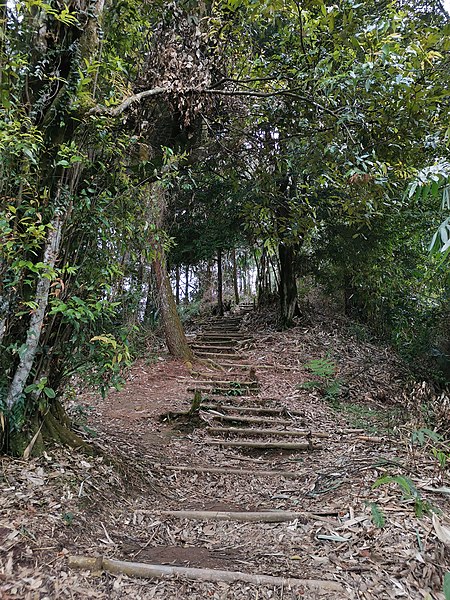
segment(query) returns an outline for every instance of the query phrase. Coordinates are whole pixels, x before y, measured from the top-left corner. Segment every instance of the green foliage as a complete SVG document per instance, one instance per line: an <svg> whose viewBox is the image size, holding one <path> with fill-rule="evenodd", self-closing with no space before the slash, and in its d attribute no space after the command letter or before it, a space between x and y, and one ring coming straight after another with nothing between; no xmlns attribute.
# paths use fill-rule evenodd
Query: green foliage
<svg viewBox="0 0 450 600"><path fill-rule="evenodd" d="M240 244L263 248L276 266L278 245L293 247L295 263L346 296L346 309L386 337L413 360L435 349L445 355L444 326L448 313L448 162L449 123L447 118L449 25L439 12L424 14L419 7L347 0L331 7L321 2L230 0L214 3L145 3L127 0L111 4L99 20L84 5L29 0L5 4L2 26L0 100L0 267L0 318L6 325L0 348L0 400L3 404L21 359L27 354L26 339L30 318L39 308L38 290L48 289L39 344L21 397L13 408L13 421L22 425L41 400L43 411L74 375L106 393L107 385L116 385L132 357L128 340L143 323L144 305L152 306L151 264L161 245L168 249L171 265L196 265ZM340 397L342 384L336 377L336 365L329 359L320 359L308 365L317 385L330 400ZM129 104L116 119L110 111L132 93L165 85L167 91ZM61 225L58 258L53 267L44 261L57 216ZM157 208L149 192L157 181L170 205ZM241 91L235 98L217 92ZM159 222L164 207L168 224Z"/></svg>
<svg viewBox="0 0 450 600"><path fill-rule="evenodd" d="M337 368L337 366L335 362L328 358L321 358L309 361L305 366L313 375L319 378L318 380L306 381L298 386L302 389L317 389L324 395L325 399L335 403L342 392L343 381L335 377Z"/></svg>
<svg viewBox="0 0 450 600"><path fill-rule="evenodd" d="M179 314L181 319L182 323L186 323L191 319L199 316L201 312L201 303L200 299L195 301L192 301L188 304L180 304L177 308Z"/></svg>
<svg viewBox="0 0 450 600"><path fill-rule="evenodd" d="M312 374L318 377L325 378L329 378L335 375L336 371L336 363L328 358L323 358L319 359L314 359L308 362L305 366Z"/></svg>
<svg viewBox="0 0 450 600"><path fill-rule="evenodd" d="M450 572L446 572L444 576L443 583L443 591L445 599L446 600L450 600Z"/></svg>
<svg viewBox="0 0 450 600"><path fill-rule="evenodd" d="M384 514L376 503L372 502L370 504L371 514L372 520L375 526L379 528L383 528L385 524L386 519Z"/></svg>
<svg viewBox="0 0 450 600"><path fill-rule="evenodd" d="M192 399L190 408L188 414L191 415L189 416L198 415L199 411L200 411L202 400L202 396L200 391L196 390L195 390L193 399Z"/></svg>
<svg viewBox="0 0 450 600"><path fill-rule="evenodd" d="M352 427L361 428L370 433L377 434L392 434L400 423L404 421L405 417L404 411L396 407L379 409L359 403L335 402L334 407L345 415Z"/></svg>
<svg viewBox="0 0 450 600"><path fill-rule="evenodd" d="M442 438L436 432L431 430L425 427L415 430L411 434L411 443L420 445L418 446L423 446L429 441L437 442Z"/></svg>
<svg viewBox="0 0 450 600"><path fill-rule="evenodd" d="M236 397L238 397L246 394L244 389L239 382L231 382L229 388L229 389L226 393L227 396Z"/></svg>
<svg viewBox="0 0 450 600"><path fill-rule="evenodd" d="M409 500L413 500L414 504L414 510L417 517L420 517L432 511L432 507L428 502L423 500L419 492L412 481L407 477L403 475L397 475L393 476L389 475L384 475L376 480L376 482L372 485L372 489L375 489L383 485L388 485L395 482L401 489L404 499Z"/></svg>

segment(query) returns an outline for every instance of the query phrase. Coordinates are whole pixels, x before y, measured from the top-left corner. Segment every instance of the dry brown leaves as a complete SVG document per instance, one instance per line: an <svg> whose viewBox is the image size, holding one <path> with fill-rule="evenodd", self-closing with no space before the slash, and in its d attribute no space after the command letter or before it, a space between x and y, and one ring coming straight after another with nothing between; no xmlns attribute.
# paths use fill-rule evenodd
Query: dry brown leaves
<svg viewBox="0 0 450 600"><path fill-rule="evenodd" d="M392 410L393 399L401 394L406 369L389 350L361 340L336 328L331 319L321 324L311 321L287 332L260 332L244 358L271 368L256 371L263 387L258 397L226 397L226 404L285 406L301 416L291 425L328 433L321 450L308 453L242 451L205 445L205 429L177 430L173 424L161 423L157 417L168 410L189 408L186 373L178 362L162 361L152 365L136 363L125 390L111 394L107 401L95 400L91 426L98 430L100 443L113 464L58 448L38 460L22 461L3 459L1 486L0 557L2 598L132 598L229 599L266 598L290 600L299 597L297 592L264 586L217 584L177 580L152 582L66 570L67 553L108 556L126 560L236 570L280 576L335 580L345 585L346 597L366 600L391 598L442 599L442 577L450 563L450 553L445 540L445 527L449 527L450 503L448 470L439 467L430 445L413 445L410 430L386 426L375 432L367 411L367 426L357 430L343 404L380 412ZM294 522L273 524L195 521L164 516L161 511L180 508L219 510L296 510L310 515ZM333 408L318 391L298 388L310 375L304 366L310 359L331 356L347 388L339 409ZM168 471L168 465L209 466L251 469L254 473L244 476ZM384 475L408 477L419 495L408 495L394 480L374 488L373 484ZM299 479L259 476L257 471L271 469L295 471ZM418 497L425 508L441 509L437 526L429 510L419 517L414 513ZM384 524L377 522L374 510L384 515ZM322 597L308 591L305 598Z"/></svg>

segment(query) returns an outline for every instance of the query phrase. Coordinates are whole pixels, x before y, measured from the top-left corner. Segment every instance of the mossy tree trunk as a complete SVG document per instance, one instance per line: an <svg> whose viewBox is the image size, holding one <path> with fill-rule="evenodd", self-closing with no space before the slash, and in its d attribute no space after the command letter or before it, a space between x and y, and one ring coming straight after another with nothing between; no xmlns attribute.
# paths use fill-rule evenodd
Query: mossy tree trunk
<svg viewBox="0 0 450 600"><path fill-rule="evenodd" d="M81 176L81 167L77 164L56 164L58 148L72 144L76 147L76 135L84 116L78 113L75 119L71 109L71 100L76 100L70 94L79 78L79 64L94 58L99 44L98 23L105 0L83 0L69 6L76 18L54 19L46 10L36 7L24 12L22 25L25 36L29 32L31 45L29 56L37 71L44 69L41 75L27 78L23 91L23 102L27 105L29 114L35 115L33 125L39 133L46 150L39 162L40 179L49 199L42 211L47 222L47 236L43 246L37 251L39 268L36 274L33 308L28 316L22 319L23 325L17 331L17 343L21 345L16 364L11 365L0 437L1 450L14 455L21 455L33 439L35 453L42 452L46 442L50 441L80 447L86 443L71 431L69 421L61 404L54 398L46 398L46 402L39 402L43 390L38 386L48 372L39 362L39 355L43 355L43 331L52 326L47 322L49 297L54 280L61 249L66 242L64 226L72 207L72 199ZM8 306L0 296L0 337L6 330ZM55 122L65 121L66 127L56 127ZM47 89L46 76L51 82ZM8 28L8 18L3 24ZM58 72L59 77L50 77ZM2 15L6 4L2 4Z"/></svg>

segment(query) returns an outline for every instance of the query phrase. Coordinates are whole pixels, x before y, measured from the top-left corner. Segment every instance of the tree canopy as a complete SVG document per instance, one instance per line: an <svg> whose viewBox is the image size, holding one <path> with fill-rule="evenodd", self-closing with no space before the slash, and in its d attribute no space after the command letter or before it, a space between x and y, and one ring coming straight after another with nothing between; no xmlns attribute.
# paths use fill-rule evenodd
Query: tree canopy
<svg viewBox="0 0 450 600"><path fill-rule="evenodd" d="M151 274L156 265L189 265L212 259L218 252L244 247L270 258L277 277L281 324L290 326L298 312L297 277L306 271L325 283L334 296L344 295L346 310L366 321L410 356L431 353L449 354L444 323L448 324L450 227L449 17L439 2L388 2L264 0L237 0L152 2L93 0L0 2L0 43L0 237L0 408L8 423L7 445L19 432L47 431L53 438L61 423L57 399L74 376L105 390L120 380L122 367L131 361L130 339L144 324L146 308L158 299ZM162 269L158 289L167 274Z"/></svg>

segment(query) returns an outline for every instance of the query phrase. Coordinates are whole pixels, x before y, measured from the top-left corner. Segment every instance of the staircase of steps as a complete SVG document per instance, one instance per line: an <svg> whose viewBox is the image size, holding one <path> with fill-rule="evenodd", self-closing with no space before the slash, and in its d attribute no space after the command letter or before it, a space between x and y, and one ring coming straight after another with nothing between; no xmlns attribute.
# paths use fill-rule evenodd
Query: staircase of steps
<svg viewBox="0 0 450 600"><path fill-rule="evenodd" d="M253 336L241 329L243 317L253 309L253 303L241 304L237 314L208 320L203 323L200 332L191 343L195 356L205 360L205 364L186 381L190 400L195 391L201 391L200 417L205 424L179 440L180 448L190 447L185 459L176 464L162 464L161 469L173 480L178 501L174 501L173 510L151 511L152 519L169 520L167 527L173 526L180 532L186 519L198 521L198 527L212 527L205 522L219 521L217 527L234 528L252 525L259 536L284 536L290 521L305 518L301 512L277 510L278 503L270 502L282 480L290 480L290 487L302 476L295 461L286 468L286 457L296 453L313 453L319 450L326 433L306 429L303 415L290 409L287 403L267 396L261 391L256 367L245 360L240 349L243 342L251 340ZM253 563L246 562L246 571L205 571L208 581L246 581L259 587L255 597L278 597L278 589L285 600L296 598L299 591L302 597L335 599L345 597L345 588L341 583L319 573L318 578L306 578L300 562L290 564L286 575L286 564L278 571L273 566L266 572L255 555ZM240 484L245 488L250 480L255 490L259 487L266 490L254 510L204 510L214 499L220 506L222 485ZM198 484L192 497L191 477L198 478ZM204 494L202 479L210 492L210 496ZM211 497L211 489L217 489L217 497ZM219 586L215 597L222 597ZM242 598L251 597L244 590ZM180 593L179 598L188 598ZM254 550L258 552L258 541Z"/></svg>

